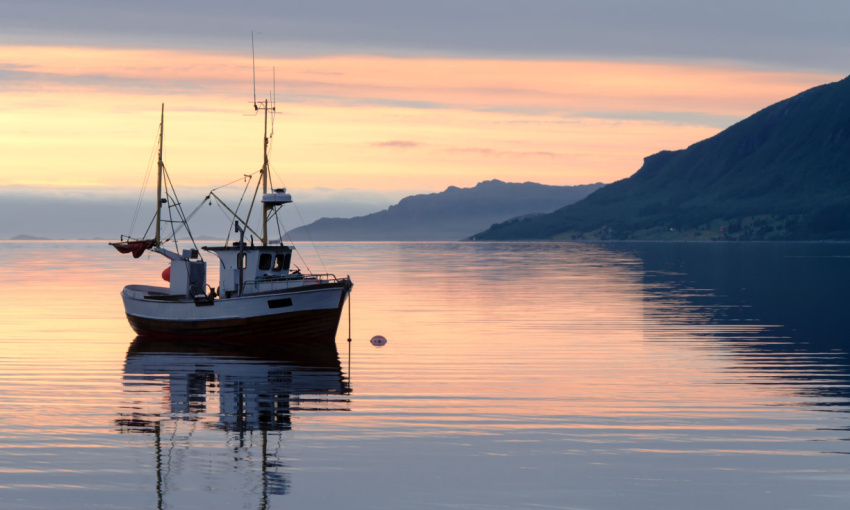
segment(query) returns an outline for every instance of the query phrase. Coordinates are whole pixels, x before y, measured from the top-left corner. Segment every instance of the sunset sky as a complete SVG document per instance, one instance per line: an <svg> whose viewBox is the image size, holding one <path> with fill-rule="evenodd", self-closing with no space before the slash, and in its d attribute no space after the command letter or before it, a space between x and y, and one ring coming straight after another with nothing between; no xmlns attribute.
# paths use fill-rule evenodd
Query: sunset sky
<svg viewBox="0 0 850 510"><path fill-rule="evenodd" d="M197 1L140 3L50 0L0 3L0 196L40 195L99 198L135 195L144 175L158 127L161 102L166 108L166 163L175 182L199 193L261 168L263 120L252 115L251 31L255 34L258 100L269 97L275 73L277 106L271 161L275 173L301 200L352 202L377 210L409 193L443 190L450 185L466 187L487 179L564 185L614 181L635 173L646 156L663 149L682 149L777 101L818 84L834 81L847 74L848 41L844 22L850 14L850 3L834 1L685 2L670 0L520 1L467 0L419 2L376 1L256 2Z"/></svg>

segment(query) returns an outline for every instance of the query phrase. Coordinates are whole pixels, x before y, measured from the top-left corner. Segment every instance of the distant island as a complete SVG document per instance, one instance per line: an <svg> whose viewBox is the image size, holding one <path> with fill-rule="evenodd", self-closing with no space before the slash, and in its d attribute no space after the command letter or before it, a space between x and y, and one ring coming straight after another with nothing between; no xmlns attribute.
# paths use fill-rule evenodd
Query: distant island
<svg viewBox="0 0 850 510"><path fill-rule="evenodd" d="M473 236L478 240L559 239L734 240L850 240L850 81L849 77L840 81L816 87L766 108L710 138L679 151L664 151L645 158L643 166L632 176L601 188L583 200L548 214L503 221Z"/></svg>
<svg viewBox="0 0 850 510"><path fill-rule="evenodd" d="M530 182L520 183L508 183L497 180L482 181L472 188L459 188L452 185L442 192L409 196L385 210L364 216L352 218L323 218L303 227L292 230L289 237L296 240L305 239L339 241L423 241L460 240L484 229L495 222L500 222L519 216L547 213L582 199L602 187L602 183L572 186L550 186Z"/></svg>
<svg viewBox="0 0 850 510"><path fill-rule="evenodd" d="M51 239L35 236L24 234L20 234L10 238L10 240L17 241L46 241Z"/></svg>

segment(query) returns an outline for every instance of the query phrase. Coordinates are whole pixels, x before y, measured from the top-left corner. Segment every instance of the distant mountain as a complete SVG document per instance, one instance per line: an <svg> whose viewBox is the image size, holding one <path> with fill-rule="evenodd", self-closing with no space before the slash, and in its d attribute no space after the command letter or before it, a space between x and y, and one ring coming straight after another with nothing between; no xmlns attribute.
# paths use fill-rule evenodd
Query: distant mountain
<svg viewBox="0 0 850 510"><path fill-rule="evenodd" d="M49 240L48 238L35 236L24 234L20 234L11 238L10 240L19 241L44 241Z"/></svg>
<svg viewBox="0 0 850 510"><path fill-rule="evenodd" d="M679 151L664 151L646 158L641 169L629 178L608 185L579 202L543 216L504 222L476 235L477 239L495 240L514 239L703 239L710 238L756 240L850 239L850 81L850 76L838 82L816 87L766 108L712 137Z"/></svg>
<svg viewBox="0 0 850 510"><path fill-rule="evenodd" d="M361 240L380 241L459 240L482 230L493 223L536 212L543 213L549 212L581 199L604 185L602 183L574 186L550 186L528 182L522 183L507 183L497 180L483 181L472 188L460 188L452 186L442 192L407 197L385 210L364 216L346 219L340 218L323 218L289 233L295 239L311 238L317 240L356 241Z"/></svg>

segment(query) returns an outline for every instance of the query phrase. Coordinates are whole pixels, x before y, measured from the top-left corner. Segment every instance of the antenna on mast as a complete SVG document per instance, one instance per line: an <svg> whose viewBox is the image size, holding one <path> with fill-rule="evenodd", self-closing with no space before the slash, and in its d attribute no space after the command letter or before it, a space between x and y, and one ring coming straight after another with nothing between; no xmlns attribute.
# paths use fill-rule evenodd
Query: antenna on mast
<svg viewBox="0 0 850 510"><path fill-rule="evenodd" d="M254 105L255 111L258 109L256 99L256 81L255 62L254 39L254 35L252 30L251 34L252 40L252 64L253 86L253 91Z"/></svg>
<svg viewBox="0 0 850 510"><path fill-rule="evenodd" d="M264 111L263 162L263 166L260 171L263 190L263 217L262 219L263 227L261 240L264 247L268 245L268 230L267 225L269 218L269 212L274 209L275 204L266 201L265 197L268 193L269 177L269 164L268 159L269 145L269 141L273 131L273 126L275 107L275 93L270 90L268 97L258 104L256 98L256 71L255 58L254 35L253 31L251 32L252 42L252 61L254 104L255 112L259 110L261 104ZM269 111L272 111L272 133L269 133ZM273 81L276 80L274 68L273 66Z"/></svg>

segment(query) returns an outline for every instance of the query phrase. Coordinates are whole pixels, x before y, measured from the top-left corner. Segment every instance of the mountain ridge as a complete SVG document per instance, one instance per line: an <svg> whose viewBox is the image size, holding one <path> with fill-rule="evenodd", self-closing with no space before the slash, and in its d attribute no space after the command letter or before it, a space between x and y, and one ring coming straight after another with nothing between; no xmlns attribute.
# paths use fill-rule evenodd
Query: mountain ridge
<svg viewBox="0 0 850 510"><path fill-rule="evenodd" d="M492 223L531 213L545 213L581 199L604 185L600 183L571 186L551 186L531 182L509 183L494 179L480 182L470 189L451 186L440 192L408 196L386 209L367 215L350 218L322 218L304 227L294 229L289 233L292 239L303 239L345 241L428 241L459 240L478 232Z"/></svg>
<svg viewBox="0 0 850 510"><path fill-rule="evenodd" d="M752 240L791 240L850 239L850 122L850 77L836 82L818 86L764 108L715 135L681 150L660 152L646 157L643 165L635 174L598 190L583 200L543 216L520 221L499 223L473 237L479 240L535 239L681 239L702 238Z"/></svg>

